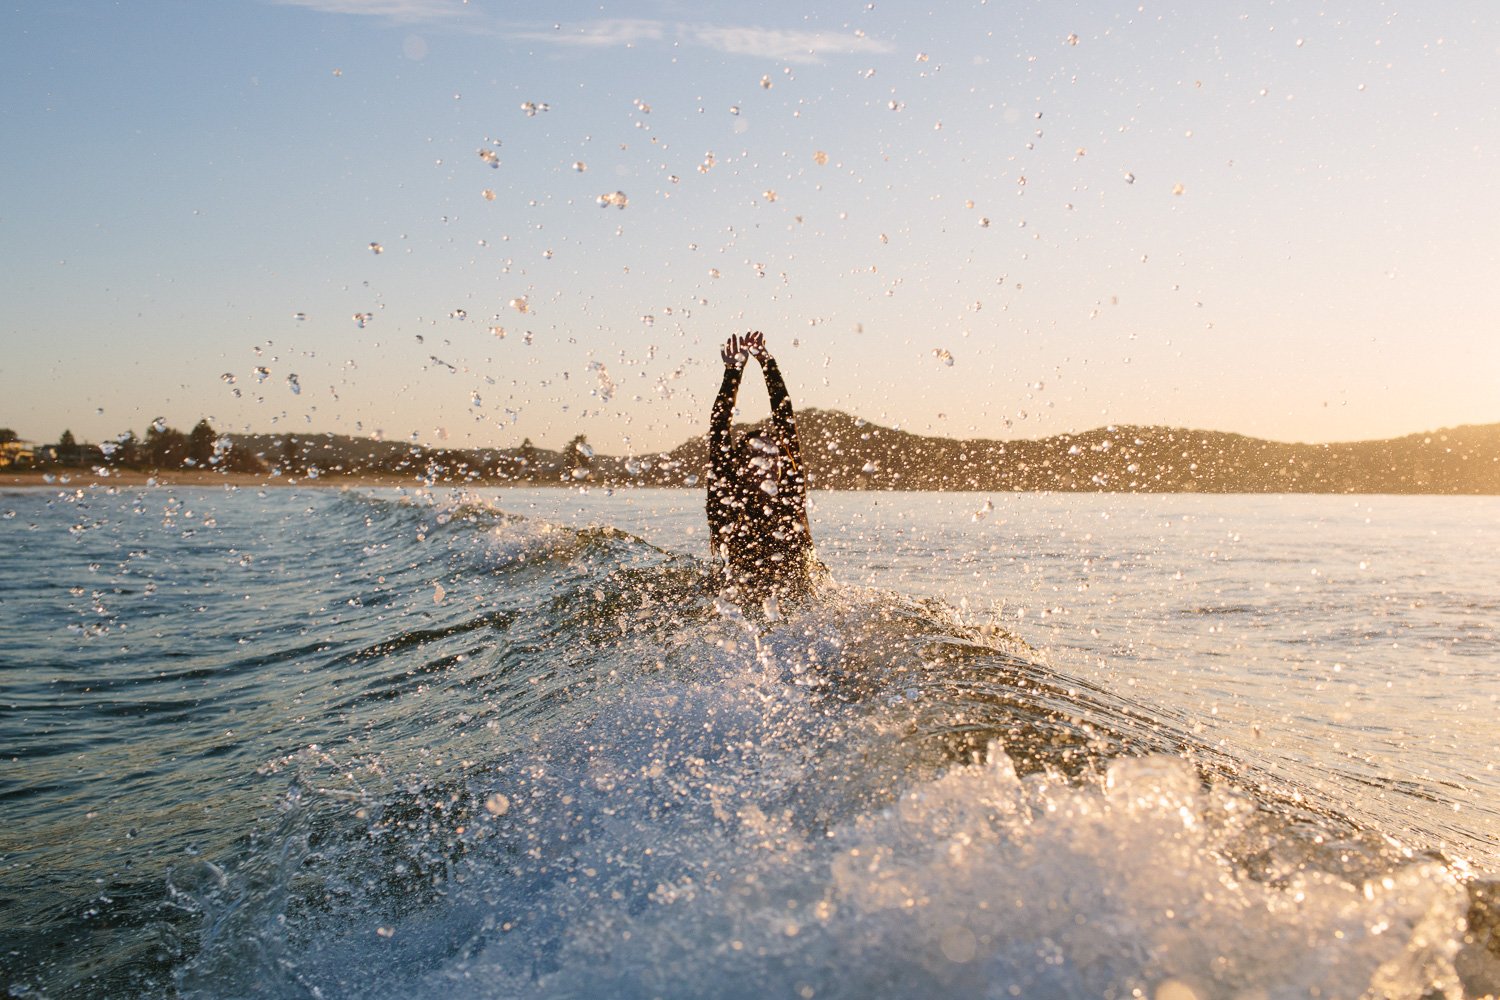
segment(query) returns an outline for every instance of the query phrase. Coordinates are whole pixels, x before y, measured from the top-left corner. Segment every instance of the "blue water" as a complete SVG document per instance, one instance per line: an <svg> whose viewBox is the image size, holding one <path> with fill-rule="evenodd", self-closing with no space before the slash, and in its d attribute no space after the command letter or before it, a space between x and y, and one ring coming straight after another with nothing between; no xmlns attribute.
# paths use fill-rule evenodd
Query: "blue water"
<svg viewBox="0 0 1500 1000"><path fill-rule="evenodd" d="M798 609L735 609L704 584L701 496L690 492L483 491L479 494L159 489L0 493L0 980L17 996L906 996L1085 997L1480 996L1500 989L1495 875L1500 871L1500 644L1500 500L1476 498L816 494L812 526L839 586Z"/></svg>

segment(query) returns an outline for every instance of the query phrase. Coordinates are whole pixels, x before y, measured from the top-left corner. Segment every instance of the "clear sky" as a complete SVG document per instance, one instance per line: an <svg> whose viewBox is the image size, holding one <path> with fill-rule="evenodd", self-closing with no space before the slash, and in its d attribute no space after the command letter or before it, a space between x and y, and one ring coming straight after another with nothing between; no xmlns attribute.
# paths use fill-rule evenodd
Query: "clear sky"
<svg viewBox="0 0 1500 1000"><path fill-rule="evenodd" d="M1500 419L1500 23L1491 0L1157 2L817 3L519 3L449 0L249 0L106 3L54 0L0 11L0 423L35 441L103 440L161 417L184 431L204 415L220 430L371 433L455 445L561 445L580 431L607 453L664 449L703 429L720 373L718 342L735 330L764 329L800 406L835 407L911 431L952 436L1031 437L1116 423L1164 423L1298 441L1355 440ZM757 382L746 382L747 416L765 408Z"/></svg>

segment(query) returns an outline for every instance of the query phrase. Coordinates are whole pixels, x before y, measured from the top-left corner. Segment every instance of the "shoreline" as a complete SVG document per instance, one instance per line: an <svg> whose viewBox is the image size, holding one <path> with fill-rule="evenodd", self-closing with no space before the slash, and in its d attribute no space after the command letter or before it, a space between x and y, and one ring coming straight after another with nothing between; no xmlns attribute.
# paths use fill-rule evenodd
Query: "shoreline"
<svg viewBox="0 0 1500 1000"><path fill-rule="evenodd" d="M44 472L38 471L0 473L0 489L31 489L136 487L317 488L425 487L425 483L413 477L367 475L312 477L286 477L260 473L226 472L207 470L173 470L158 472L135 470L106 470L105 474L89 469L71 469Z"/></svg>
<svg viewBox="0 0 1500 1000"><path fill-rule="evenodd" d="M191 488L356 489L570 489L582 486L616 490L637 488L694 490L702 487L671 486L662 484L598 480L570 481L446 481L430 483L415 477L372 474L295 477L256 473L188 469L161 471L73 469L53 471L0 472L0 491L33 490ZM1443 491L1273 491L1158 490L1150 491L1074 490L1045 489L1012 491L980 490L847 490L813 486L814 492L937 492L982 493L1014 492L1063 494L1086 493L1115 493L1125 495L1263 496L1292 495L1341 496L1441 496L1472 497L1500 495L1494 493Z"/></svg>

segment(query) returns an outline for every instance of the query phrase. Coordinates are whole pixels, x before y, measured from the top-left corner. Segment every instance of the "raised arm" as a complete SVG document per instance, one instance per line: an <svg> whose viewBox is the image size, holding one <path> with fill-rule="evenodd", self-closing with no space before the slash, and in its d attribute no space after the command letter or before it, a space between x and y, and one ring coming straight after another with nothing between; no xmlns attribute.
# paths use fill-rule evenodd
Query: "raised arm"
<svg viewBox="0 0 1500 1000"><path fill-rule="evenodd" d="M786 385L775 360L766 348L763 334L755 332L745 335L744 348L761 363L771 406L773 424L795 466L801 467L800 443L797 434L794 411Z"/></svg>
<svg viewBox="0 0 1500 1000"><path fill-rule="evenodd" d="M746 355L741 349L740 338L734 335L726 343L721 352L725 365L724 378L712 409L708 444L710 455L710 472L715 479L728 479L732 474L730 460L732 415L743 372Z"/></svg>

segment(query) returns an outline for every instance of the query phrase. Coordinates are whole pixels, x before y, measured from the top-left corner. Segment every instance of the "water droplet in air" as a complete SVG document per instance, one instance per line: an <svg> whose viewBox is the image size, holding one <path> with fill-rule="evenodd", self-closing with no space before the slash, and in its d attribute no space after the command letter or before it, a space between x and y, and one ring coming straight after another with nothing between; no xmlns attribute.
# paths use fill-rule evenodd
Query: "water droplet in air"
<svg viewBox="0 0 1500 1000"><path fill-rule="evenodd" d="M1124 179L1127 184L1133 184L1135 180L1135 174L1128 172L1124 175Z"/></svg>
<svg viewBox="0 0 1500 1000"><path fill-rule="evenodd" d="M644 326L653 326L655 321L654 315L646 314L640 318Z"/></svg>
<svg viewBox="0 0 1500 1000"><path fill-rule="evenodd" d="M461 320L463 320L467 318L466 310L459 308L450 312L450 318Z"/></svg>
<svg viewBox="0 0 1500 1000"><path fill-rule="evenodd" d="M225 372L220 376L222 381L231 385L236 384L237 378L233 373Z"/></svg>
<svg viewBox="0 0 1500 1000"><path fill-rule="evenodd" d="M947 366L953 366L954 362L954 358L947 349L937 348L932 351L934 357L942 361Z"/></svg>
<svg viewBox="0 0 1500 1000"><path fill-rule="evenodd" d="M776 496L779 492L779 486L775 479L766 479L761 482L760 487L761 491L770 496Z"/></svg>
<svg viewBox="0 0 1500 1000"><path fill-rule="evenodd" d="M471 395L471 403L474 408L482 408L483 405L481 395L477 392L473 392Z"/></svg>
<svg viewBox="0 0 1500 1000"><path fill-rule="evenodd" d="M366 327L367 323L373 319L373 313L363 312L365 313L355 313L352 318L358 327L362 329Z"/></svg>
<svg viewBox="0 0 1500 1000"><path fill-rule="evenodd" d="M378 242L370 242L368 246L371 252L377 255L383 253L383 246Z"/></svg>
<svg viewBox="0 0 1500 1000"><path fill-rule="evenodd" d="M813 153L813 158L816 164L821 166L827 164L829 158L826 152L820 150Z"/></svg>
<svg viewBox="0 0 1500 1000"><path fill-rule="evenodd" d="M628 198L623 192L618 191L606 194L602 194L596 199L599 207L604 208L612 206L623 210L628 204Z"/></svg>
<svg viewBox="0 0 1500 1000"><path fill-rule="evenodd" d="M258 367L253 370L257 383L263 382L268 378L270 373L268 367Z"/></svg>
<svg viewBox="0 0 1500 1000"><path fill-rule="evenodd" d="M164 433L167 429L167 424L164 417L157 417L152 422L151 427L157 434Z"/></svg>
<svg viewBox="0 0 1500 1000"><path fill-rule="evenodd" d="M301 389L299 379L297 374L293 373L287 376L286 381L289 389L295 395L300 395Z"/></svg>
<svg viewBox="0 0 1500 1000"><path fill-rule="evenodd" d="M489 328L489 332L496 337L500 339L504 339L506 335L506 329L502 326L494 325Z"/></svg>
<svg viewBox="0 0 1500 1000"><path fill-rule="evenodd" d="M535 117L538 113L545 112L550 110L550 106L544 102L524 101L520 106L521 110L525 113L527 117Z"/></svg>
<svg viewBox="0 0 1500 1000"><path fill-rule="evenodd" d="M729 111L731 115L737 116L740 115L741 111L740 107L736 105L730 107Z"/></svg>
<svg viewBox="0 0 1500 1000"><path fill-rule="evenodd" d="M981 217L979 224L981 228L988 228L991 224L989 217Z"/></svg>
<svg viewBox="0 0 1500 1000"><path fill-rule="evenodd" d="M773 85L771 78L767 75L763 75L760 81L761 88L769 90Z"/></svg>
<svg viewBox="0 0 1500 1000"><path fill-rule="evenodd" d="M775 202L777 199L777 192L774 190L767 190L762 194L766 201L771 202Z"/></svg>
<svg viewBox="0 0 1500 1000"><path fill-rule="evenodd" d="M1066 39L1066 44L1073 46L1077 46L1079 43L1079 36L1075 33L1070 33Z"/></svg>
<svg viewBox="0 0 1500 1000"><path fill-rule="evenodd" d="M527 298L523 296L511 299L508 306L520 313L525 313L529 312L529 304Z"/></svg>
<svg viewBox="0 0 1500 1000"><path fill-rule="evenodd" d="M480 148L477 153L481 160L487 164L493 169L499 168L501 162L498 156L492 149Z"/></svg>
<svg viewBox="0 0 1500 1000"><path fill-rule="evenodd" d="M878 465L873 461L868 461L861 467L861 472L866 475L872 475L878 472Z"/></svg>
<svg viewBox="0 0 1500 1000"><path fill-rule="evenodd" d="M305 321L307 315L303 312L294 313L294 319L298 321Z"/></svg>
<svg viewBox="0 0 1500 1000"><path fill-rule="evenodd" d="M576 451L585 458L590 458L594 457L594 451L590 445L583 441L579 441L574 446Z"/></svg>
<svg viewBox="0 0 1500 1000"><path fill-rule="evenodd" d="M499 793L493 793L485 800L485 807L486 811L495 816L500 816L504 815L508 812L510 805L508 798L504 795Z"/></svg>
<svg viewBox="0 0 1500 1000"><path fill-rule="evenodd" d="M482 192L482 197L486 200L491 202L495 200L496 196L495 192L491 189L484 189Z"/></svg>
<svg viewBox="0 0 1500 1000"><path fill-rule="evenodd" d="M587 171L587 164L583 161L575 161L572 165L572 169L576 172L581 173Z"/></svg>

